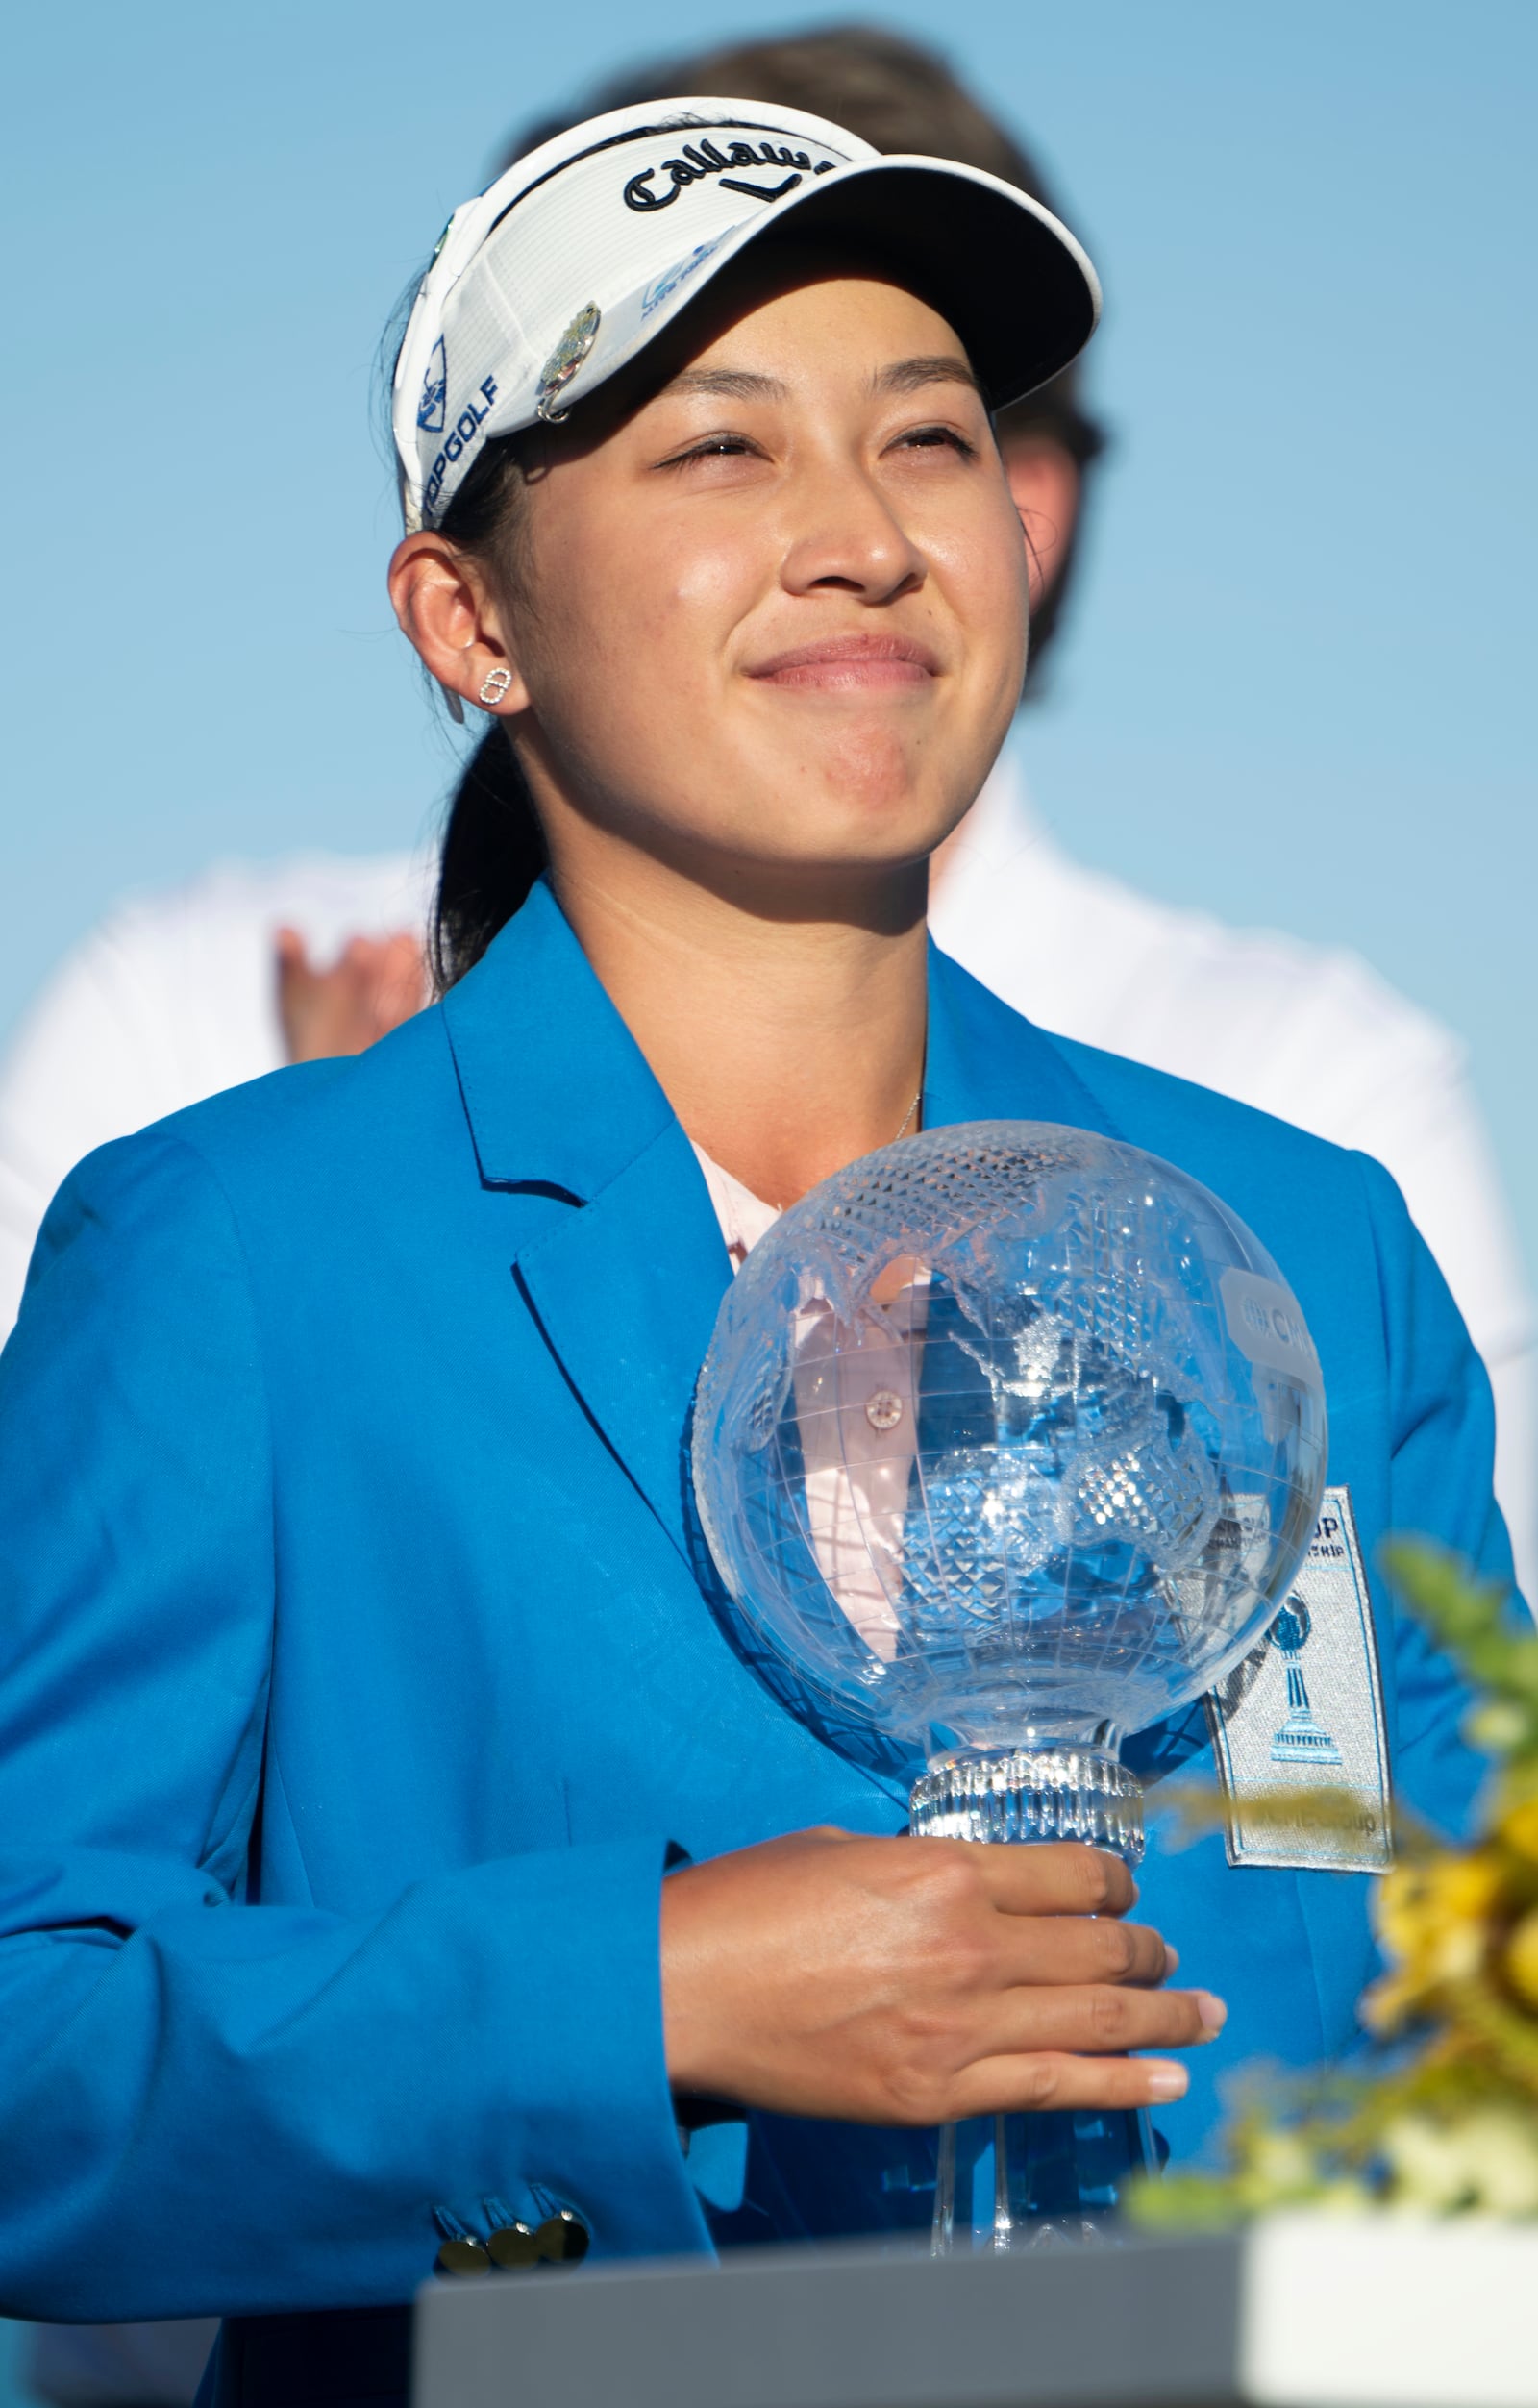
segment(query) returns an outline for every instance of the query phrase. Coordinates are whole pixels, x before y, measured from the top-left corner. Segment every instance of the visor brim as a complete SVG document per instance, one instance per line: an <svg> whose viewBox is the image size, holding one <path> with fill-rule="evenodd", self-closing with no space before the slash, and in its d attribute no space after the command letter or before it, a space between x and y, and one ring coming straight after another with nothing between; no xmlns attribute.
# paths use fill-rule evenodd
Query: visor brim
<svg viewBox="0 0 1538 2408"><path fill-rule="evenodd" d="M1069 231L1028 196L982 171L921 157L884 156L844 166L729 232L674 297L636 323L638 311L617 309L561 400L562 410L575 407L645 350L745 252L769 238L815 242L869 261L919 293L954 326L992 409L1004 408L1052 380L1079 354L1097 324L1102 297L1093 266Z"/></svg>

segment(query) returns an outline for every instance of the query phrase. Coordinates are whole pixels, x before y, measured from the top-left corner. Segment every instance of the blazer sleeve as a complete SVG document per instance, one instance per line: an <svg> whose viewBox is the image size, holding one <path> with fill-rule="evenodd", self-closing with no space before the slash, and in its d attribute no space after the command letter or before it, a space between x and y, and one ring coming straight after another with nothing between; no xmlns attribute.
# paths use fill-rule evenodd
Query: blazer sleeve
<svg viewBox="0 0 1538 2408"><path fill-rule="evenodd" d="M1464 1558L1478 1576L1510 1586L1514 1611L1521 1612L1506 1528L1493 1492L1495 1425L1490 1379L1432 1254L1411 1221L1392 1178L1371 1158L1357 1155L1377 1247L1383 1305L1390 1446L1388 1531L1397 1536L1424 1536ZM1451 1833L1466 1829L1487 1764L1460 1736L1471 1700L1461 1674L1414 1615L1399 1607L1394 1615L1395 1778L1400 1795L1416 1810Z"/></svg>
<svg viewBox="0 0 1538 2408"><path fill-rule="evenodd" d="M235 1220L211 1167L186 1138L163 1129L103 1150L73 1173L49 1214L20 1322L0 1360L0 2312L88 2321L386 2303L406 2299L431 2271L445 2211L468 2229L567 2203L584 2217L601 2252L700 2251L709 2241L677 2140L662 2047L657 1923L666 1838L501 1859L420 1881L381 1913L356 1919L252 1895L276 1598L271 1462L260 1344Z"/></svg>

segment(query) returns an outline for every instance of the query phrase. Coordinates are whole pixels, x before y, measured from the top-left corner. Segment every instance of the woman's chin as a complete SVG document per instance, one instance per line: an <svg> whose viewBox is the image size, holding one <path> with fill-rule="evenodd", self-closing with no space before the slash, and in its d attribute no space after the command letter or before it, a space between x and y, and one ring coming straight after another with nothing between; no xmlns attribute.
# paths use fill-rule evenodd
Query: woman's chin
<svg viewBox="0 0 1538 2408"><path fill-rule="evenodd" d="M821 829L836 850L852 841L857 850L896 837L901 848L911 840L927 851L941 841L967 806L958 800L954 747L941 742L938 731L916 732L885 722L865 719L825 731L817 746L798 751L786 761L784 778L774 782L781 794L796 796L796 818L808 835Z"/></svg>
<svg viewBox="0 0 1538 2408"><path fill-rule="evenodd" d="M752 850L767 874L787 874L836 881L894 877L929 860L965 812L957 804L937 805L933 797L908 789L881 795L830 796L823 809L798 811L792 823L779 823L772 856Z"/></svg>

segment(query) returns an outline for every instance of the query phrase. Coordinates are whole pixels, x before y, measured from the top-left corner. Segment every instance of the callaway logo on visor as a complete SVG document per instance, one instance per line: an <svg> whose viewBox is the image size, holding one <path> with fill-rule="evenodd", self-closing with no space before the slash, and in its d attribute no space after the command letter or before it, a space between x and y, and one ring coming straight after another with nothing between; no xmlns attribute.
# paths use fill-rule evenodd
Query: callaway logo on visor
<svg viewBox="0 0 1538 2408"><path fill-rule="evenodd" d="M726 153L707 137L682 144L681 155L636 172L625 184L623 197L629 208L645 212L671 206L684 187L707 176L720 176L723 188L773 203L800 185L806 174L818 176L831 172L838 162L829 158L814 161L810 153L765 140L756 145L741 139L733 140ZM773 183L763 179L761 169L785 170ZM653 188L653 180L664 176L671 180L667 188ZM748 180L733 170L759 170L756 180Z"/></svg>

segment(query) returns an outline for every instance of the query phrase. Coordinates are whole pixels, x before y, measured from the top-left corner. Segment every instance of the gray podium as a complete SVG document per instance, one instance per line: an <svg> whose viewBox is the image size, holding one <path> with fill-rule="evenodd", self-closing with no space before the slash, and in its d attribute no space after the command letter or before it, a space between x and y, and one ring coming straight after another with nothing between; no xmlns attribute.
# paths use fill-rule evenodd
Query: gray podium
<svg viewBox="0 0 1538 2408"><path fill-rule="evenodd" d="M417 2300L413 2408L1538 2408L1538 2228L1406 2223L1398 2220L1284 2217L1229 2237L1132 2240L1115 2247L942 2261L860 2247L740 2252L721 2263L657 2261L544 2271L431 2287Z"/></svg>

